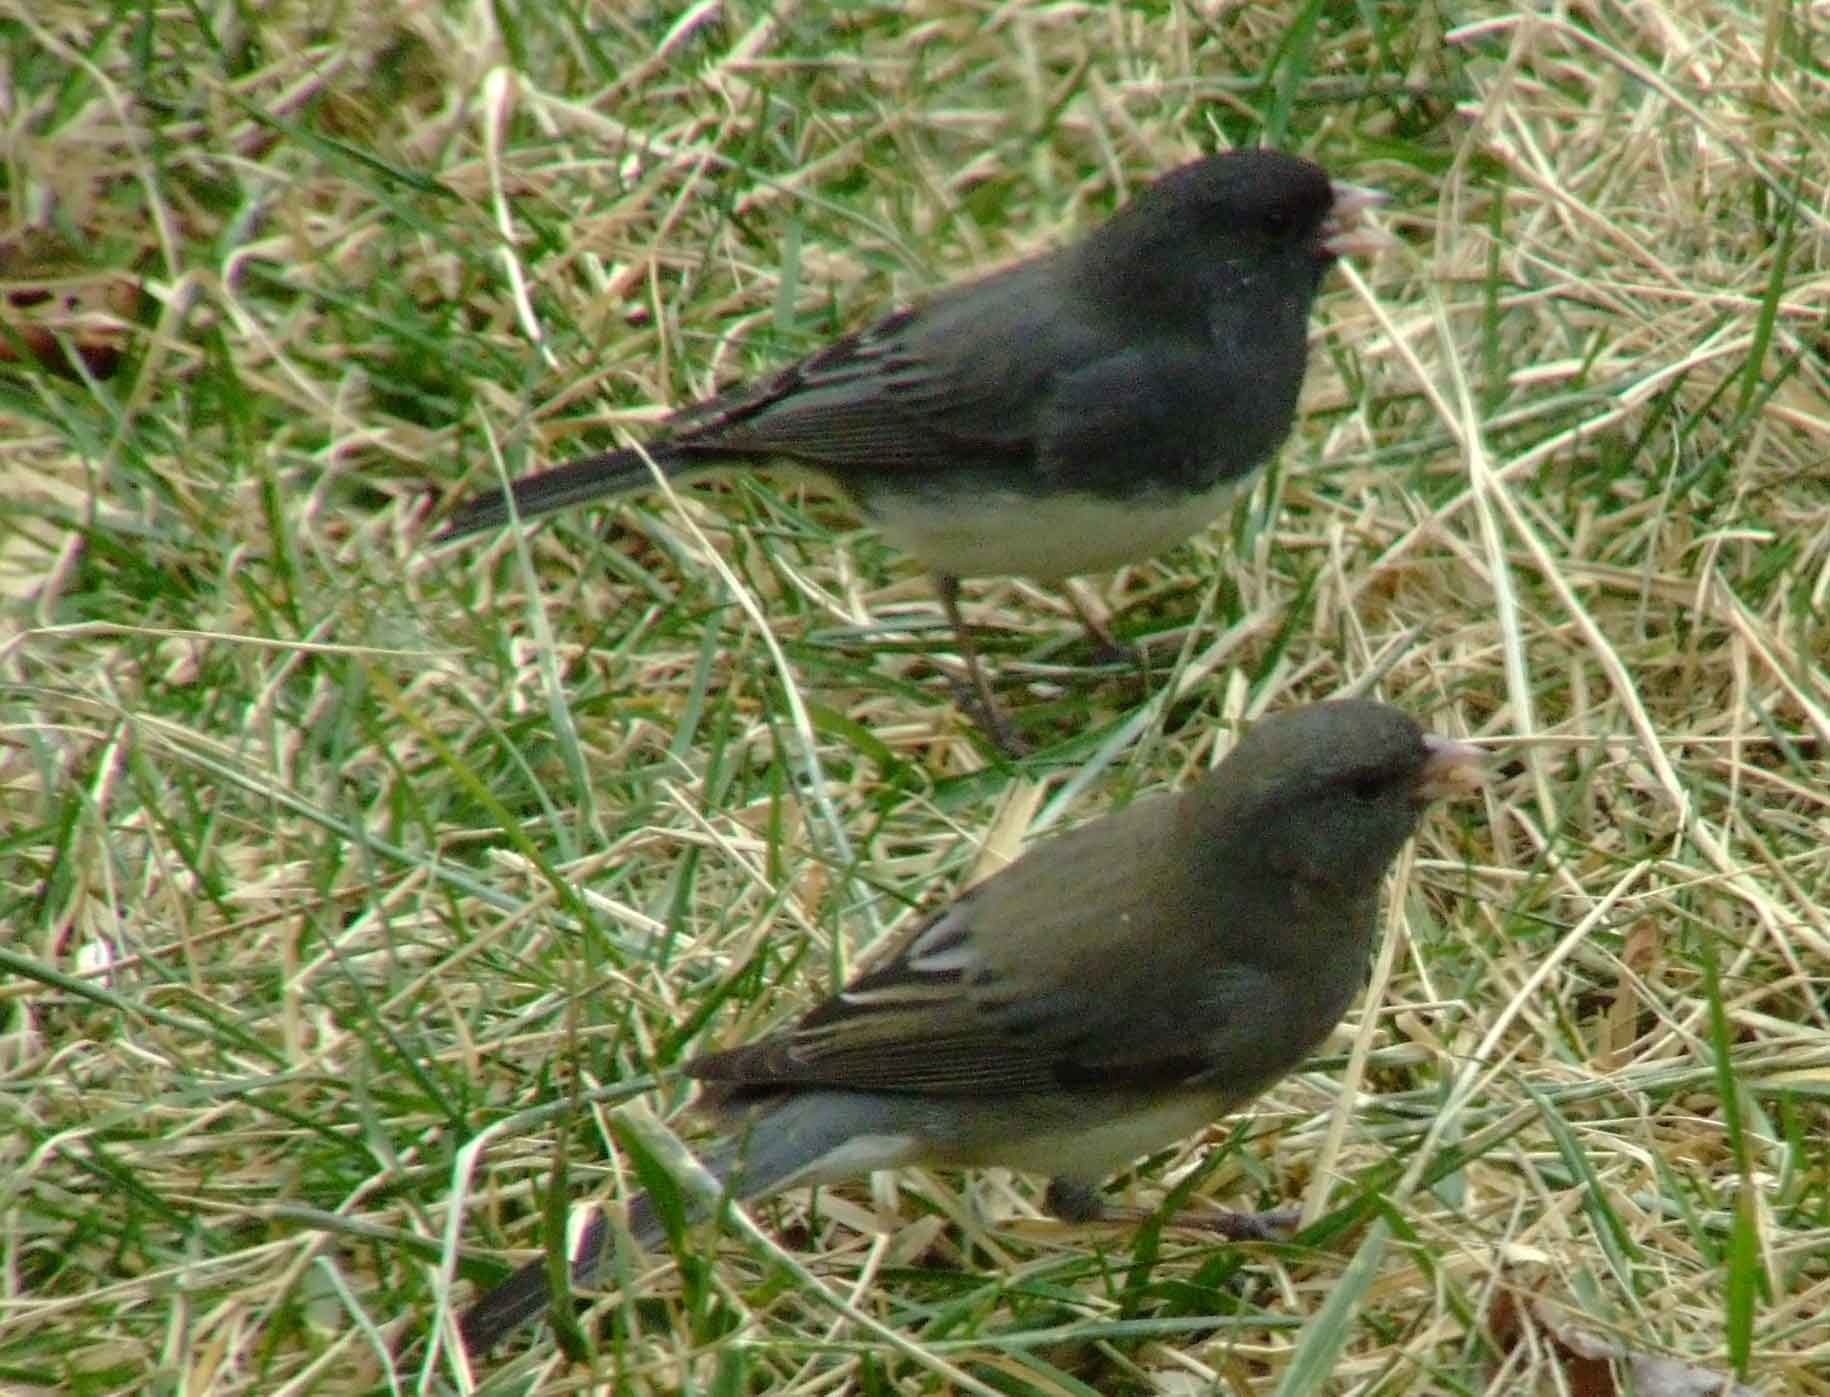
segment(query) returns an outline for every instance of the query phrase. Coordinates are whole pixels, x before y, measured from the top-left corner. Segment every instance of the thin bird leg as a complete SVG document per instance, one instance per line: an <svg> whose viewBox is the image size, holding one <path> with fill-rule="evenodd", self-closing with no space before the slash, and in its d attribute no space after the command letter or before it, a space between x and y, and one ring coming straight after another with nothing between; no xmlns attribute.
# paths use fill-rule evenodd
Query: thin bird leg
<svg viewBox="0 0 1830 1397"><path fill-rule="evenodd" d="M1169 1226L1216 1233L1232 1241L1274 1240L1294 1229L1300 1221L1300 1213L1294 1209L1252 1213L1213 1210L1175 1213L1165 1220ZM1107 1203L1093 1186L1061 1177L1051 1179L1043 1203L1050 1213L1064 1221L1079 1223L1099 1222L1141 1224L1156 1216L1152 1210Z"/></svg>
<svg viewBox="0 0 1830 1397"><path fill-rule="evenodd" d="M1078 578L1068 578L1061 585L1062 592L1076 616L1094 642L1095 658L1101 662L1125 662L1141 669L1145 667L1146 658L1142 650L1119 640L1111 629L1109 612L1098 598Z"/></svg>
<svg viewBox="0 0 1830 1397"><path fill-rule="evenodd" d="M969 687L964 689L956 682L956 700L1007 757L1016 758L1026 754L1030 747L1016 732L994 697L970 631L959 606L959 579L945 573L934 573L933 581L947 618L955 633L961 656L966 665Z"/></svg>

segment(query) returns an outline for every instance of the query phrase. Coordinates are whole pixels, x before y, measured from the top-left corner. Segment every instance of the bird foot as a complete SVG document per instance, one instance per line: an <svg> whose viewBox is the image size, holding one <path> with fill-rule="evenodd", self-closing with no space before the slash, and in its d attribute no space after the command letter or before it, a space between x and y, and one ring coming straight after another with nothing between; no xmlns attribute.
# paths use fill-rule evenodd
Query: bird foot
<svg viewBox="0 0 1830 1397"><path fill-rule="evenodd" d="M1294 1231L1301 1222L1300 1211L1292 1209L1258 1212L1235 1212L1224 1210L1176 1213L1168 1220L1170 1225L1187 1229L1213 1232L1232 1241L1265 1241L1276 1240Z"/></svg>
<svg viewBox="0 0 1830 1397"><path fill-rule="evenodd" d="M1029 755L1033 748L1032 744L1015 730L1006 714L991 695L988 684L984 683L981 671L974 674L979 682L949 674L949 681L956 706L974 722L1003 756L1013 760Z"/></svg>
<svg viewBox="0 0 1830 1397"><path fill-rule="evenodd" d="M1147 669L1147 657L1142 647L1119 640L1108 631L1102 633L1089 629L1087 633L1091 646L1091 658L1096 666L1124 665L1141 671Z"/></svg>
<svg viewBox="0 0 1830 1397"><path fill-rule="evenodd" d="M1297 1209L1260 1212L1236 1212L1224 1210L1177 1212L1165 1220L1169 1226L1215 1233L1233 1241L1271 1241L1296 1229L1302 1217ZM1095 1222L1141 1224L1156 1215L1150 1210L1106 1203L1094 1188L1061 1178L1051 1179L1043 1204L1052 1215L1066 1222L1081 1223Z"/></svg>

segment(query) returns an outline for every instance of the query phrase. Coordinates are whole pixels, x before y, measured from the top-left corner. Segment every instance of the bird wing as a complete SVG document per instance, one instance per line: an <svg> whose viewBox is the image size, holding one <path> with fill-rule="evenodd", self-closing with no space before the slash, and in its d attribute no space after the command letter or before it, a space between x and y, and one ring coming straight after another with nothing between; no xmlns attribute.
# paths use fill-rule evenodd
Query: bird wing
<svg viewBox="0 0 1830 1397"><path fill-rule="evenodd" d="M1202 1078L1264 1054L1250 1041L1258 1015L1244 1011L1277 1000L1276 974L1258 964L1221 953L1232 937L1189 912L1183 886L1212 876L1210 870L1177 868L1176 843L1163 837L1176 802L1150 801L1040 847L914 930L890 962L855 980L784 1033L689 1063L689 1074L744 1090L819 1085L842 1089L980 1095L1071 1089L1155 1089ZM1144 916L1144 893L1160 917ZM1272 1076L1288 1066L1280 1049Z"/></svg>
<svg viewBox="0 0 1830 1397"><path fill-rule="evenodd" d="M948 470L979 462L1016 467L1032 462L1036 451L1038 422L1056 379L1079 371L1102 351L1071 300L1051 294L1053 260L1042 258L942 294L923 306L902 310L768 377L683 410L668 421L668 443L694 453L776 455L828 467L897 471Z"/></svg>
<svg viewBox="0 0 1830 1397"><path fill-rule="evenodd" d="M1045 264L1022 266L846 337L764 381L684 411L671 420L671 443L692 451L785 456L815 465L889 472L945 471L975 464L1034 471L1066 488L1122 494L1144 481L1172 476L1192 489L1252 470L1270 454L1290 427L1301 371L1261 376L1262 362L1276 362L1277 334L1226 349L1181 327L1093 326L1083 300L1057 294ZM1302 327L1297 325L1292 343L1302 350Z"/></svg>

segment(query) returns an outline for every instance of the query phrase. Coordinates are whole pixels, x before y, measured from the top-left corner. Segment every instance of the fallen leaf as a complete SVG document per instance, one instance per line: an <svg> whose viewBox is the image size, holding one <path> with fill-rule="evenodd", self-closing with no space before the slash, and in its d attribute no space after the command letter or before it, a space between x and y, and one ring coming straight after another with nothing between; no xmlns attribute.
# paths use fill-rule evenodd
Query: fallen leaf
<svg viewBox="0 0 1830 1397"><path fill-rule="evenodd" d="M1488 1311L1488 1333L1501 1355L1510 1355L1521 1342L1532 1343L1557 1361L1569 1392L1576 1397L1758 1397L1754 1390L1724 1374L1673 1358L1640 1352L1596 1332L1559 1321L1555 1308L1538 1293L1523 1298L1510 1289L1498 1293ZM1620 1377L1623 1368L1629 1381L1623 1388Z"/></svg>

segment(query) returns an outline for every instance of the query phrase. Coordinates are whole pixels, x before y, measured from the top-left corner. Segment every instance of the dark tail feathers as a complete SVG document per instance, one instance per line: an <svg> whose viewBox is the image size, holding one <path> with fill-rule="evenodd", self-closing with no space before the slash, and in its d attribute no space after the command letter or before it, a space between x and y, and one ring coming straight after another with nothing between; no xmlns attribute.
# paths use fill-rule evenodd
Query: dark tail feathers
<svg viewBox="0 0 1830 1397"><path fill-rule="evenodd" d="M516 515L529 520L592 499L637 491L654 483L648 461L637 449L627 448L597 454L518 479L510 485ZM442 543L503 525L509 518L508 502L500 488L475 495L459 505L434 543ZM659 442L643 448L659 468L670 473L685 463L685 456L675 448Z"/></svg>

